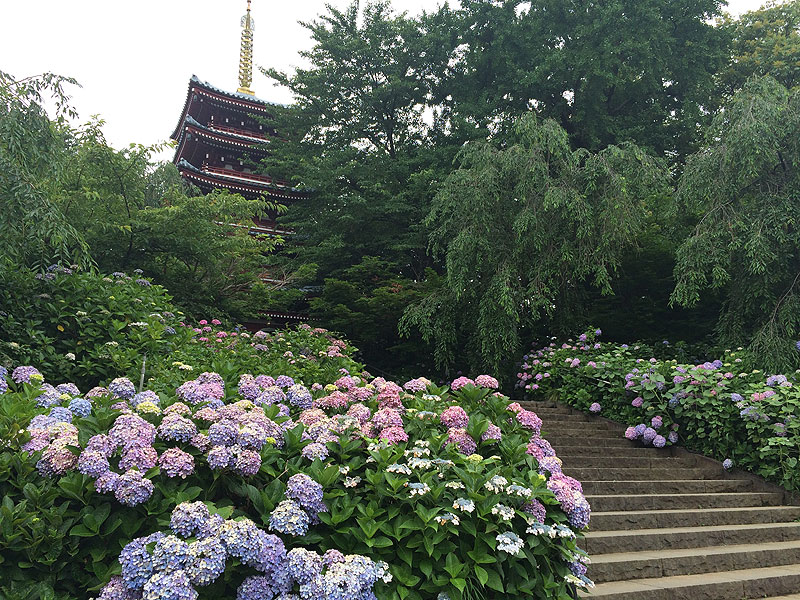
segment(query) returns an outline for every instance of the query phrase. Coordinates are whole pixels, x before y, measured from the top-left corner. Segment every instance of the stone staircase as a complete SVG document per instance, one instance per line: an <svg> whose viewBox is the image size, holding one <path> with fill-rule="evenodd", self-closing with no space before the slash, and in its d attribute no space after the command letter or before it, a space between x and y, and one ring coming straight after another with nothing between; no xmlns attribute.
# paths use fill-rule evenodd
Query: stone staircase
<svg viewBox="0 0 800 600"><path fill-rule="evenodd" d="M646 448L624 439L622 425L552 403L520 402L543 419L542 435L550 442L563 463L564 472L582 482L592 513L589 530L583 545L592 560L588 574L597 586L580 597L607 600L732 600L767 598L774 600L800 600L800 507L788 504L788 494L747 473L725 473L720 463L675 447L662 449Z"/></svg>

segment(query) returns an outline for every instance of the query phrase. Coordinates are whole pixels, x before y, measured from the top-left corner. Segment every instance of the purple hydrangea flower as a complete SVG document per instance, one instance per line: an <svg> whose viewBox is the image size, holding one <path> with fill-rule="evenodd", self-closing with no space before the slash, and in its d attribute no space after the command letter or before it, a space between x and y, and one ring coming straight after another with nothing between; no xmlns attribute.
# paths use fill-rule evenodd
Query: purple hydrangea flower
<svg viewBox="0 0 800 600"><path fill-rule="evenodd" d="M127 378L122 377L114 379L108 386L108 389L114 397L129 400L133 398L136 393L134 384Z"/></svg>
<svg viewBox="0 0 800 600"><path fill-rule="evenodd" d="M122 504L128 506L135 506L144 502L150 498L154 490L154 484L148 479L144 478L141 472L137 470L129 470L120 476L115 487L114 492L116 499Z"/></svg>

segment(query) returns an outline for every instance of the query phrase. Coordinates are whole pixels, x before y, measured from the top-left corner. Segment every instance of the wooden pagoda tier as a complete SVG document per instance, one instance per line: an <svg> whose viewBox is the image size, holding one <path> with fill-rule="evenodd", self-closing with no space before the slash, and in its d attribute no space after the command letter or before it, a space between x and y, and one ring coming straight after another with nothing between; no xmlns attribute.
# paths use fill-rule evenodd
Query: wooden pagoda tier
<svg viewBox="0 0 800 600"><path fill-rule="evenodd" d="M249 94L225 92L193 76L189 83L188 93L179 122L171 137L178 144L173 161L185 179L206 192L216 189L226 189L249 198L264 198L280 204L287 204L306 198L309 193L294 188L287 182L253 172L253 167L269 153L269 146L282 141L268 124L272 105Z"/></svg>

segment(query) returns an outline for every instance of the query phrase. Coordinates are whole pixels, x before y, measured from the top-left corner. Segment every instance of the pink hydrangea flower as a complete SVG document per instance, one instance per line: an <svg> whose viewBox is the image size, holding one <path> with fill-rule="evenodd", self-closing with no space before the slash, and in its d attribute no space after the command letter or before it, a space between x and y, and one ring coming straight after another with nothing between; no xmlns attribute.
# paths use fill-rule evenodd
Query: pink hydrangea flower
<svg viewBox="0 0 800 600"><path fill-rule="evenodd" d="M475 382L471 379L463 376L454 380L451 384L451 389L456 392L467 385L475 385Z"/></svg>

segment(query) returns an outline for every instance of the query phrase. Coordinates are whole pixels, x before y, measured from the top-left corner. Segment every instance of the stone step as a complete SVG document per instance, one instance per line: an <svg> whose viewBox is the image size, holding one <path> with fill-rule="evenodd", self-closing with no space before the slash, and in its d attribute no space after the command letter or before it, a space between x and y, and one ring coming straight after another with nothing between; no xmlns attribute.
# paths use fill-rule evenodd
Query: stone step
<svg viewBox="0 0 800 600"><path fill-rule="evenodd" d="M636 450L640 449L651 450L643 447L621 437L614 439L606 440L602 445L598 444L593 444L589 445L573 438L558 438L553 436L545 435L544 438L548 440L555 449L557 443L559 448L563 449L562 452L579 453L584 449L591 448L592 450L601 451L608 448L621 449L629 449Z"/></svg>
<svg viewBox="0 0 800 600"><path fill-rule="evenodd" d="M558 456L581 456L590 457L594 456L623 457L669 457L674 456L678 453L670 448L656 449L641 446L629 445L624 446L614 447L567 446L561 446L562 452Z"/></svg>
<svg viewBox="0 0 800 600"><path fill-rule="evenodd" d="M790 565L796 562L800 563L800 541L781 541L756 544L742 544L726 546L709 546L696 548L614 553L595 556L589 569L588 576L596 583L625 580L688 575L786 565Z"/></svg>
<svg viewBox="0 0 800 600"><path fill-rule="evenodd" d="M754 523L750 524L646 529L623 531L589 531L580 545L593 557L607 553L630 552L711 546L769 542L774 541L793 541L800 540L800 522L781 522L777 523Z"/></svg>
<svg viewBox="0 0 800 600"><path fill-rule="evenodd" d="M587 423L570 419L569 421L554 421L551 419L542 419L542 431L547 431L567 435L574 435L590 432L597 435L604 434L610 431L616 434L625 435L625 428L620 426L615 423L609 423L604 421L600 423Z"/></svg>
<svg viewBox="0 0 800 600"><path fill-rule="evenodd" d="M519 404L525 408L529 410L533 410L536 408L561 409L572 410L568 406L558 403L551 401L520 401Z"/></svg>
<svg viewBox="0 0 800 600"><path fill-rule="evenodd" d="M642 493L646 494L659 493L665 494L676 493L700 493L739 492L753 490L755 483L753 479L709 479L689 480L674 479L670 480L628 481L581 481L585 493L626 494L637 494Z"/></svg>
<svg viewBox="0 0 800 600"><path fill-rule="evenodd" d="M587 423L586 424L573 422L560 424L546 421L541 427L542 435L557 435L563 437L575 437L581 440L593 439L597 437L617 437L624 438L624 434L625 430L613 425L598 425Z"/></svg>
<svg viewBox="0 0 800 600"><path fill-rule="evenodd" d="M667 468L627 468L619 466L593 467L572 467L564 469L567 474L581 481L586 480L601 480L606 479L643 481L674 478L677 476L688 479L718 479L724 472L721 466L717 468L714 464L682 469L678 471Z"/></svg>
<svg viewBox="0 0 800 600"><path fill-rule="evenodd" d="M718 573L710 573L601 583L589 592L581 592L580 597L607 600L734 600L763 598L783 594L794 594L800 591L800 564L793 565L736 570Z"/></svg>
<svg viewBox="0 0 800 600"><path fill-rule="evenodd" d="M593 509L600 512L609 511L632 511L674 509L682 508L693 509L747 507L760 506L779 506L783 501L783 494L779 492L740 492L742 493L680 494L596 495L587 495L586 498Z"/></svg>
<svg viewBox="0 0 800 600"><path fill-rule="evenodd" d="M628 511L594 511L591 516L590 525L591 531L609 531L708 526L767 523L784 523L800 519L800 506L764 506L762 507L706 508Z"/></svg>
<svg viewBox="0 0 800 600"><path fill-rule="evenodd" d="M552 446L557 449L562 446L567 447L594 447L598 448L605 447L630 448L639 446L621 436L617 436L606 438L590 438L588 437L578 438L571 436L563 436L551 434L545 432L541 436L549 441Z"/></svg>
<svg viewBox="0 0 800 600"><path fill-rule="evenodd" d="M674 469L676 474L682 469L691 468L697 465L697 460L694 456L679 457L672 457L668 454L660 456L654 452L652 456L641 457L637 456L633 457L629 456L619 457L608 456L604 457L592 456L577 456L569 454L556 453L566 467L590 468L595 467L599 468L613 464L616 468L635 469L646 469L657 468Z"/></svg>

